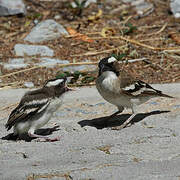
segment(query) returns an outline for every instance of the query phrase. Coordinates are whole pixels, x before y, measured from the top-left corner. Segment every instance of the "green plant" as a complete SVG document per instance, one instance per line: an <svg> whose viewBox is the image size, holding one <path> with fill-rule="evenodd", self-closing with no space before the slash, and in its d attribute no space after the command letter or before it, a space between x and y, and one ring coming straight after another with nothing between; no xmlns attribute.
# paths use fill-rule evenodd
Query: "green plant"
<svg viewBox="0 0 180 180"><path fill-rule="evenodd" d="M123 59L123 58L127 56L128 55L124 53L120 54L116 54L114 53L110 55L114 57L118 60L118 61Z"/></svg>
<svg viewBox="0 0 180 180"><path fill-rule="evenodd" d="M127 35L133 32L138 28L130 23L128 23L124 25L127 27L123 29L123 34L126 35Z"/></svg>
<svg viewBox="0 0 180 180"><path fill-rule="evenodd" d="M85 4L87 0L82 0L84 1L79 0L75 0L73 1L75 5L75 6L74 8L71 4L71 8L75 9L75 15L81 17L83 11L85 7Z"/></svg>

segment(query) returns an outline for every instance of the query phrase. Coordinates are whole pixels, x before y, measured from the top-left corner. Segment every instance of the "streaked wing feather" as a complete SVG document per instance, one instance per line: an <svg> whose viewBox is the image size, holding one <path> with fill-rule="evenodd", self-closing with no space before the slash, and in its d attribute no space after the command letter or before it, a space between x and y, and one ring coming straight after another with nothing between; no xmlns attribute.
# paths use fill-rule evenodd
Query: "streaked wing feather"
<svg viewBox="0 0 180 180"><path fill-rule="evenodd" d="M23 121L25 121L35 114L38 113L39 113L46 109L50 103L50 99L48 98L44 98L43 100L39 101L33 101L32 98L29 98L28 101L23 97L20 103L11 113L7 122L5 126L8 130L17 123Z"/></svg>
<svg viewBox="0 0 180 180"><path fill-rule="evenodd" d="M124 88L122 88L124 93L126 93L127 95L136 96L134 97L139 96L155 96L170 97L170 96L164 94L159 90L154 89L153 87L146 83L140 80L134 80L134 81L131 85L127 86Z"/></svg>
<svg viewBox="0 0 180 180"><path fill-rule="evenodd" d="M127 95L136 97L137 96L160 96L164 97L173 98L173 97L162 93L162 92L153 88L153 87L146 83L142 81L135 78L125 71L122 65L121 65L117 62L118 63L114 63L114 65L116 69L116 71L119 71L119 75L120 87L123 93L127 94Z"/></svg>

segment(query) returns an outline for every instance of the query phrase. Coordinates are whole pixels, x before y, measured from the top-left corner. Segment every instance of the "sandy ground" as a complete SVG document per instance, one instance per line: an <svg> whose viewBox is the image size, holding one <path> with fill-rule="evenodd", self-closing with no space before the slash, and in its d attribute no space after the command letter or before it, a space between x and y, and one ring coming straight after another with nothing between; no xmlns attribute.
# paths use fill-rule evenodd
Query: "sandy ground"
<svg viewBox="0 0 180 180"><path fill-rule="evenodd" d="M18 180L25 179L32 180L36 179L40 180L44 179L63 180L108 180L112 179L131 180L147 180L151 179L166 180L180 180L180 174L179 168L180 160L180 84L165 84L163 85L154 85L154 87L159 88L170 95L177 96L173 99L161 98L156 98L149 101L143 105L139 106L139 113L133 120L134 124L119 131L111 130L111 127L119 125L130 116L130 110L125 111L114 119L112 119L107 122L104 117L116 111L116 107L104 101L98 93L95 87L90 87L82 88L78 91L67 93L64 98L64 103L48 124L39 131L40 134L45 133L52 137L60 136L61 140L57 142L38 142L34 139L30 141L20 140L18 141L6 140L7 135L13 131L7 132L4 127L8 116L14 106L27 90L23 89L6 89L0 90L0 138L0 155L0 180ZM60 126L55 130L50 130L55 126Z"/></svg>

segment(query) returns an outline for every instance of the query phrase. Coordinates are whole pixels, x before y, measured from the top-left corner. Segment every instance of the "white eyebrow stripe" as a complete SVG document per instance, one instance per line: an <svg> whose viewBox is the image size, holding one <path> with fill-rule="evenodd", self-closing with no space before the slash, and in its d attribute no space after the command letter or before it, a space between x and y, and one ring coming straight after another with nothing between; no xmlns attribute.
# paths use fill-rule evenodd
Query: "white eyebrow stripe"
<svg viewBox="0 0 180 180"><path fill-rule="evenodd" d="M46 85L47 87L54 86L58 85L59 84L65 80L63 79L58 79L54 81L49 81Z"/></svg>
<svg viewBox="0 0 180 180"><path fill-rule="evenodd" d="M111 63L116 61L118 60L114 57L110 57L108 60L108 63Z"/></svg>

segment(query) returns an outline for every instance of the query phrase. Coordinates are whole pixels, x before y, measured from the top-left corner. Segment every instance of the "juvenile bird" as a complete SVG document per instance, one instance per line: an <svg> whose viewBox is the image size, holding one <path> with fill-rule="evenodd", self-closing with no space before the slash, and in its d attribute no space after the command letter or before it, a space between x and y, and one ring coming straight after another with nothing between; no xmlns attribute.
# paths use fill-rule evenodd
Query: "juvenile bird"
<svg viewBox="0 0 180 180"><path fill-rule="evenodd" d="M61 78L57 79L53 79L46 81L43 87L39 89L31 91L28 91L22 98L18 106L12 111L6 124L5 126L9 131L13 126L14 130L13 136L18 136L27 132L30 137L43 138L47 141L53 141L60 140L57 138L50 138L43 136L35 134L35 130L36 130L45 125L50 119L55 111L61 106L62 102L62 97L64 93L70 90L72 90L67 87L66 82L66 78Z"/></svg>
<svg viewBox="0 0 180 180"><path fill-rule="evenodd" d="M114 129L118 130L123 128L129 124L133 118L134 118L137 113L137 106L145 102L154 97L159 97L157 96L163 97L174 98L170 96L165 94L164 94L160 91L155 89L148 84L140 80L134 78L125 71L115 57L108 57L101 59L98 65L99 69L99 73L97 78L96 81L96 86L98 91L103 98L110 103L118 107L118 111L111 115L110 117L112 117L120 113L125 109L123 108L131 108L132 110L132 115L120 126L113 128Z"/></svg>

